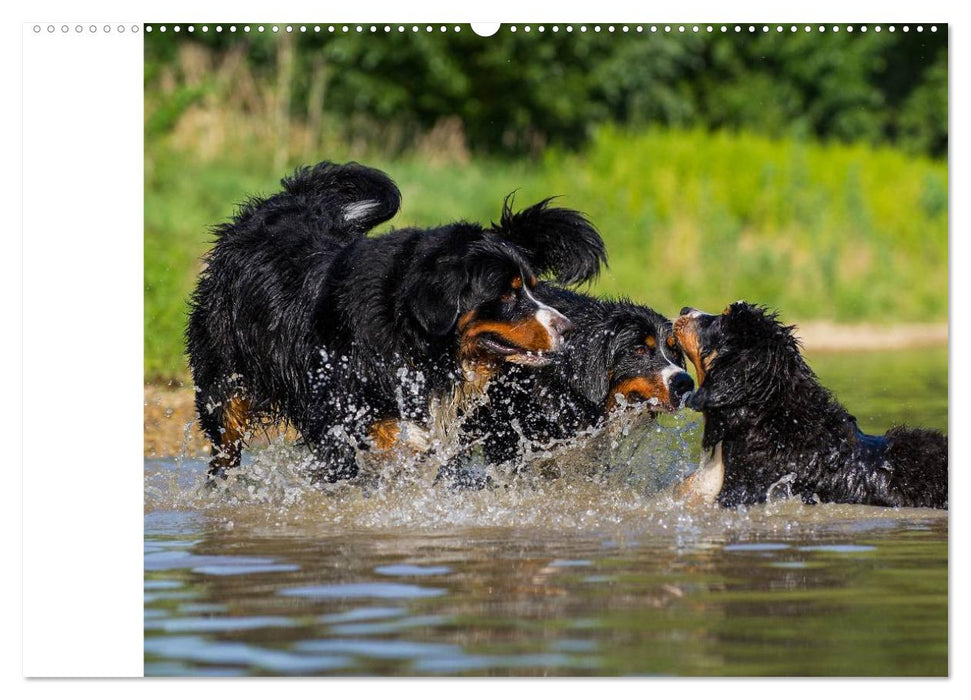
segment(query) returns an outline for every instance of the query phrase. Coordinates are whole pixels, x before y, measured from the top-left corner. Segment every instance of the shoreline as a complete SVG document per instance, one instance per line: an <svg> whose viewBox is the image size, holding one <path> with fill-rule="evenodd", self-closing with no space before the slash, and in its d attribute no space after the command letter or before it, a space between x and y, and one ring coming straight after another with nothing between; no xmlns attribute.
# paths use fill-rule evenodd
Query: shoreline
<svg viewBox="0 0 971 700"><path fill-rule="evenodd" d="M209 445L195 423L194 393L190 383L172 382L168 385L157 383L145 383L144 388L144 427L143 454L145 458L174 457L184 453L186 457L202 457L208 455ZM798 325L796 335L802 339L804 350L809 353L866 352L925 348L930 347L948 347L948 327L946 323L915 324L902 324L888 327L871 324L840 324L824 321L813 321ZM255 442L259 444L267 439L261 437Z"/></svg>
<svg viewBox="0 0 971 700"><path fill-rule="evenodd" d="M798 323L795 334L802 339L803 349L808 352L862 352L888 350L897 350L944 346L948 346L948 322L901 324L890 326L866 323L858 324L844 324L828 321L810 321L805 323Z"/></svg>

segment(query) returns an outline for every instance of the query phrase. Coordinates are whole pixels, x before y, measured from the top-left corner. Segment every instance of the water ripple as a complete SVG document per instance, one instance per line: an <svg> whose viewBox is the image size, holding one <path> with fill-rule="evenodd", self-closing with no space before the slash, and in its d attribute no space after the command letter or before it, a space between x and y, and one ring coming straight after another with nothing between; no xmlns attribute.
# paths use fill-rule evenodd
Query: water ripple
<svg viewBox="0 0 971 700"><path fill-rule="evenodd" d="M378 566L373 570L377 573L388 576L424 576L441 575L449 573L453 570L447 566L425 566L405 564L388 565Z"/></svg>
<svg viewBox="0 0 971 700"><path fill-rule="evenodd" d="M432 588L406 584L378 582L359 582L296 587L279 590L280 595L327 599L346 598L404 599L437 597L446 594L447 590L443 588Z"/></svg>

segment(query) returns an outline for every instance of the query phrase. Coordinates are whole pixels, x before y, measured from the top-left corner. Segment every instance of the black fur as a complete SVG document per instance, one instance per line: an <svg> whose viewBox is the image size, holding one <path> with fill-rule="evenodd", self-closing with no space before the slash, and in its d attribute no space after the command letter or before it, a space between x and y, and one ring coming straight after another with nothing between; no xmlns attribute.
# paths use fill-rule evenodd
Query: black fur
<svg viewBox="0 0 971 700"><path fill-rule="evenodd" d="M897 427L878 437L861 433L854 419L821 384L804 360L791 326L784 326L764 308L738 301L716 317L685 308L675 323L675 334L699 373L700 385L687 404L705 415L703 448L710 451L721 442L725 480L716 500L725 507L764 502L771 486L792 473L789 490L807 502L839 502L889 506L948 508L948 474L947 437L934 431Z"/></svg>
<svg viewBox="0 0 971 700"><path fill-rule="evenodd" d="M430 229L405 229L367 238L367 231L395 215L401 201L398 189L385 173L356 164L338 165L324 162L283 179L283 192L246 202L231 221L215 228L217 238L192 298L187 343L201 424L214 447L212 472L237 465L244 438L235 439L234 425L260 419L289 421L316 452L320 462L319 479L330 481L356 474L355 449L367 446L369 427L385 419L426 420L430 398L463 380L463 362L480 371L556 342L559 330L518 345L502 334L505 328L521 328L539 309L526 293L535 283L534 268L564 280L586 279L595 274L605 255L598 233L580 213L539 204L517 215L504 211L502 224L489 228L463 221ZM475 336L458 332L461 318L470 326L490 322L496 330ZM558 251L554 258L542 252L548 248Z"/></svg>
<svg viewBox="0 0 971 700"><path fill-rule="evenodd" d="M574 438L582 432L600 427L618 402L615 392L621 389L626 381L643 378L663 384L662 393L623 391L622 401L636 403L656 399L651 411L674 410L680 406L682 397L694 387L684 368L684 357L673 340L671 322L650 308L624 300L602 300L542 282L534 291L540 301L554 307L571 319L574 328L567 335L566 347L549 366L540 368L512 367L489 386L487 402L476 410L463 427L467 439L482 441L486 460L491 464L520 467L526 444L549 445L552 441ZM683 371L662 376L661 372L673 364ZM650 336L655 342L651 348L645 342Z"/></svg>

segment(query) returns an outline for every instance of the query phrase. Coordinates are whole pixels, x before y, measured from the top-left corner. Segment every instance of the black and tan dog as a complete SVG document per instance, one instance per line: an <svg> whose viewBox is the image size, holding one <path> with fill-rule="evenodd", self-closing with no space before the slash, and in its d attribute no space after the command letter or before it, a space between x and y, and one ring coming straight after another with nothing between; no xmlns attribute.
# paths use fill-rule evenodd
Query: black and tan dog
<svg viewBox="0 0 971 700"><path fill-rule="evenodd" d="M549 207L547 200L514 214L507 201L499 223L488 227L462 222L429 229L408 228L369 238L368 231L398 212L400 192L385 173L356 164L337 165L325 162L283 180L283 192L247 202L229 222L215 228L216 240L194 293L186 338L201 424L213 445L212 474L237 465L248 434L256 420L285 420L295 427L315 452L320 466L313 478L329 482L357 474L356 450L395 441L400 420L421 424L436 397L473 393L504 363L542 365L562 345L562 334L571 325L565 316L533 296L538 275L550 275L567 284L594 277L605 257L602 240L592 225L577 211Z"/></svg>
<svg viewBox="0 0 971 700"><path fill-rule="evenodd" d="M947 437L934 431L896 427L879 437L861 433L854 419L818 381L802 356L791 326L785 326L762 307L738 301L716 317L687 307L674 322L674 334L696 371L699 385L686 404L704 414L703 465L677 489L684 498L733 506L765 502L774 484L782 484L809 504L816 501L947 509L948 501Z"/></svg>
<svg viewBox="0 0 971 700"><path fill-rule="evenodd" d="M621 407L636 404L653 414L678 410L685 395L693 389L693 381L685 371L684 358L673 335L671 322L651 308L624 300L599 299L547 283L540 283L534 291L537 298L569 317L574 324L562 352L550 363L542 368L520 367L509 369L488 387L488 401L479 407L464 421L464 440L482 442L486 463L515 470L522 466L524 453L601 428L611 413Z"/></svg>

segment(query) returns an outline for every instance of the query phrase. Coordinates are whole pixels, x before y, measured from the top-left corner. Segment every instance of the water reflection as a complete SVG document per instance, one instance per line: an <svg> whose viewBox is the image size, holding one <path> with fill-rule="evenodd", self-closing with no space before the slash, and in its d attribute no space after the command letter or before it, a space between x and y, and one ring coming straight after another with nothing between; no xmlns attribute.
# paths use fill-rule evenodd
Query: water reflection
<svg viewBox="0 0 971 700"><path fill-rule="evenodd" d="M862 353L812 353L806 358L824 385L833 390L837 397L858 420L859 426L864 432L883 433L894 425L902 424L948 431L948 348L941 347Z"/></svg>
<svg viewBox="0 0 971 700"><path fill-rule="evenodd" d="M284 674L508 674L935 675L947 673L947 518L932 511L880 511L874 508L786 503L764 518L753 512L735 515L735 527L725 530L722 520L708 533L695 521L685 533L672 522L668 532L653 529L621 538L617 532L565 533L487 529L448 533L351 532L311 538L289 526L281 532L235 523L232 529L192 521L179 537L149 530L146 540L156 556L146 578L146 672L152 674L215 673ZM253 559L275 561L280 568L241 569L230 575L210 573L223 558L229 570ZM172 523L174 513L157 513L158 521Z"/></svg>

